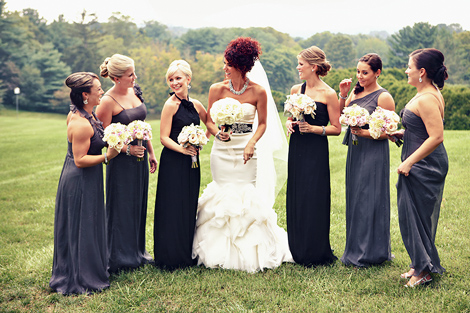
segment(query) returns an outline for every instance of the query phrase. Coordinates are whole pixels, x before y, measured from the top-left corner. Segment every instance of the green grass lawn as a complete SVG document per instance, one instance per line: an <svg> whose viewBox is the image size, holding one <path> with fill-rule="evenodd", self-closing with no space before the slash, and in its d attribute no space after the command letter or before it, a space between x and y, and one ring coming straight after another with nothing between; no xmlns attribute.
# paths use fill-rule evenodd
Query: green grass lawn
<svg viewBox="0 0 470 313"><path fill-rule="evenodd" d="M404 282L398 275L406 270L410 261L401 239L398 223L396 203L396 169L399 163L400 149L391 143L391 246L396 259L381 266L364 269L343 266L340 261L327 267L307 268L293 264L284 264L276 269L253 274L231 270L207 269L200 267L168 272L149 266L138 270L111 277L111 287L103 292L90 296L65 296L52 292L48 285L52 267L54 207L56 190L67 148L65 116L20 112L19 118L14 111L2 110L0 114L0 134L3 139L0 145L0 312L164 312L169 311L192 312L267 312L279 311L292 312L354 311L371 312L375 311L414 312L420 311L439 312L470 312L470 233L469 229L470 213L470 131L445 131L445 145L449 156L450 168L446 182L436 241L442 264L448 271L440 277L436 276L428 287L411 289L403 287ZM340 137L329 137L330 149L332 200L331 227L331 242L336 256L341 257L345 242L345 162L347 147L342 145ZM150 180L147 226L147 249L153 256L153 214L157 174L152 174ZM202 151L201 162L202 179L201 190L211 181L209 162L210 144ZM277 199L275 207L279 225L285 228L285 186ZM154 133L153 143L159 159L161 148L158 138L159 120L150 120Z"/></svg>

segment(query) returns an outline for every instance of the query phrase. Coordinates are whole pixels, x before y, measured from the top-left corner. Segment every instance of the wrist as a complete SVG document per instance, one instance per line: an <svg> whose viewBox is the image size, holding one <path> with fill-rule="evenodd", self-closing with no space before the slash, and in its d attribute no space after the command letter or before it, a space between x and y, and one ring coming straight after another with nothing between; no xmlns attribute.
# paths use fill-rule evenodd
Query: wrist
<svg viewBox="0 0 470 313"><path fill-rule="evenodd" d="M345 100L348 98L348 95L344 96L340 93L342 92L339 92L338 95L340 99Z"/></svg>
<svg viewBox="0 0 470 313"><path fill-rule="evenodd" d="M131 149L131 145L129 145L131 144L127 145L126 154L127 156L131 156L130 149Z"/></svg>

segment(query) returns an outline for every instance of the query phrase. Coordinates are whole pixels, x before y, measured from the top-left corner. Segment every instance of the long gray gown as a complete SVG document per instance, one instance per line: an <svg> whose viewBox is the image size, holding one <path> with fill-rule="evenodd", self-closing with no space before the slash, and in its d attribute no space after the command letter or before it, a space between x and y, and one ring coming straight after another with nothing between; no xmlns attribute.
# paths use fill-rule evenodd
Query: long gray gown
<svg viewBox="0 0 470 313"><path fill-rule="evenodd" d="M442 274L445 270L441 265L435 243L435 239L446 174L448 170L448 157L442 142L430 155L413 165L408 176L399 175L397 186L397 201L400 229L403 241L412 261L410 267L414 268L416 274L426 271ZM409 110L405 109L402 112L402 123L406 129L404 135L404 141L401 158L403 162L410 155L429 137L422 119Z"/></svg>
<svg viewBox="0 0 470 313"><path fill-rule="evenodd" d="M375 140L371 138L358 137L358 145L353 145L349 127L343 142L348 145L348 150L346 168L346 244L344 253L341 260L344 264L362 267L379 264L392 259L390 240L390 185L389 181L390 169L389 145L388 140ZM356 104L367 109L369 113L373 112L377 106L379 96L383 92L388 92L384 89L380 89L372 93L351 102L349 106Z"/></svg>
<svg viewBox="0 0 470 313"><path fill-rule="evenodd" d="M72 143L68 142L68 149L59 182L56 199L54 229L54 249L52 273L50 281L50 286L53 290L63 294L82 294L101 290L109 287L109 282L107 269L106 246L105 215L103 180L103 168L101 164L85 168L79 168L75 165L72 149ZM94 134L90 141L89 155L100 155L105 144L102 140L103 130L101 122L92 118L90 114L83 110L78 111L89 120L94 130ZM77 109L73 105L72 112Z"/></svg>
<svg viewBox="0 0 470 313"><path fill-rule="evenodd" d="M110 161L106 169L106 204L107 226L108 258L108 269L111 274L124 270L133 269L152 262L152 258L145 248L145 231L147 211L149 176L148 154L145 150L143 161L137 161L136 156L128 156L124 153L121 153ZM133 90L143 103L135 108L124 109L112 118L112 123L119 122L126 125L135 120L146 120L147 110L142 98L140 88L137 84ZM137 145L136 140L130 145ZM143 144L146 148L147 144L144 140Z"/></svg>

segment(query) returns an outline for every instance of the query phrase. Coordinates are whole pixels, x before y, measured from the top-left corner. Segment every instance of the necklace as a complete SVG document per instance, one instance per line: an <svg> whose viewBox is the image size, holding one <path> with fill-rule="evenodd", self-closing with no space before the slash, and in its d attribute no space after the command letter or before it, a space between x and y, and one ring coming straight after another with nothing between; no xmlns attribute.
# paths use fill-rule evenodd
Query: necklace
<svg viewBox="0 0 470 313"><path fill-rule="evenodd" d="M231 92L236 95L240 95L244 93L245 92L247 88L249 83L249 79L247 78L246 77L246 81L243 87L240 91L236 91L233 87L231 80L230 78L229 83L229 87Z"/></svg>

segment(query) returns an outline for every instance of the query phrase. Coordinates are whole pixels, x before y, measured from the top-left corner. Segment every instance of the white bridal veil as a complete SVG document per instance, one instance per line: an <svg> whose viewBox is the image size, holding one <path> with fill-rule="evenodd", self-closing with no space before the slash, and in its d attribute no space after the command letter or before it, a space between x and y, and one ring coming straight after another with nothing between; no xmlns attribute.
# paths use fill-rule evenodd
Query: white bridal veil
<svg viewBox="0 0 470 313"><path fill-rule="evenodd" d="M272 96L269 82L265 71L260 62L256 61L254 66L247 76L250 80L260 85L265 88L267 95L267 127L265 133L258 142L256 146L257 152L257 175L256 182L257 188L262 196L272 208L276 197L280 190L284 186L287 176L288 145L284 129L279 116L276 105ZM254 129L256 131L258 120L256 115L254 122Z"/></svg>

